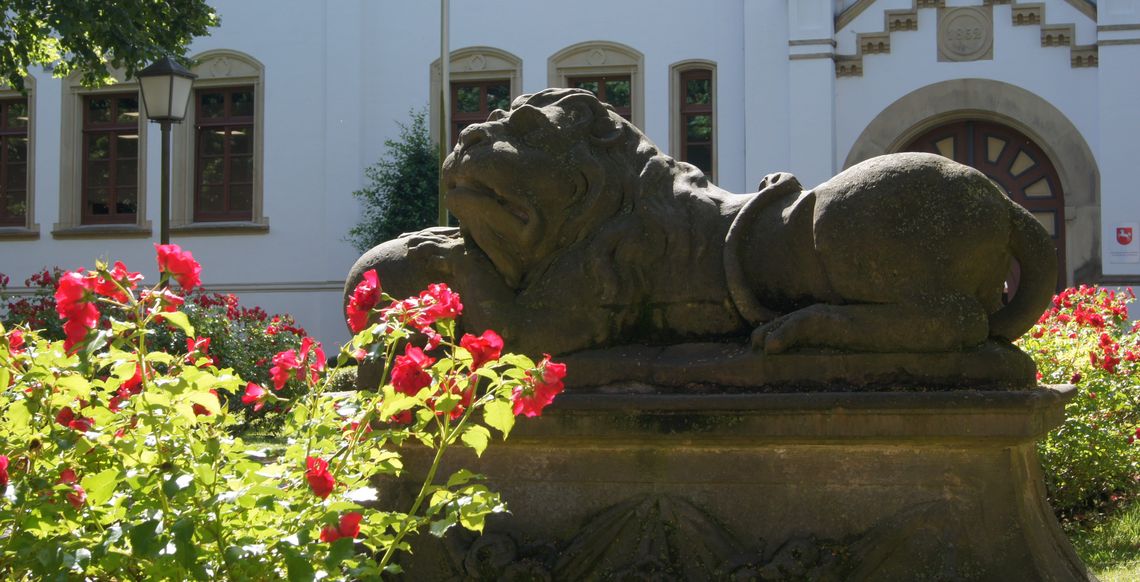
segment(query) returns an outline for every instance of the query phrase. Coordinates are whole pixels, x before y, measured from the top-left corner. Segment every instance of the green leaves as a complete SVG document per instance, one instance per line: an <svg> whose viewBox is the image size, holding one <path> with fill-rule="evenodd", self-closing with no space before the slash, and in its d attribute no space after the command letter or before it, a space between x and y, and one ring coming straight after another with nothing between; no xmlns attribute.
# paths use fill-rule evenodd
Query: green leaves
<svg viewBox="0 0 1140 582"><path fill-rule="evenodd" d="M487 424L501 432L504 440L507 438L515 423L515 419L512 406L510 402L502 400L495 400L488 403L484 409L484 419Z"/></svg>
<svg viewBox="0 0 1140 582"><path fill-rule="evenodd" d="M173 312L166 312L159 314L165 321L177 327L185 334L189 337L195 336L195 330L189 321L188 317L185 313L178 311Z"/></svg>
<svg viewBox="0 0 1140 582"><path fill-rule="evenodd" d="M87 493L87 504L94 506L99 506L104 504L111 498L118 483L119 470L111 468L83 478L80 483Z"/></svg>
<svg viewBox="0 0 1140 582"><path fill-rule="evenodd" d="M474 450L477 456L481 456L483 452L486 448L490 438L490 432L486 428L479 425L470 425L464 431L461 436L462 441Z"/></svg>

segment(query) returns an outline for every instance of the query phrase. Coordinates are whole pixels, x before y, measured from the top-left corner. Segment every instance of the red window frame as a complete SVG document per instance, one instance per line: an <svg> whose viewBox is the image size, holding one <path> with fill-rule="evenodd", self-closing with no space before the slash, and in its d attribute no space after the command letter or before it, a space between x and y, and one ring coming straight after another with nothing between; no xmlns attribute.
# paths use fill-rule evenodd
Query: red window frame
<svg viewBox="0 0 1140 582"><path fill-rule="evenodd" d="M255 110L255 88L251 86L200 88L195 93L196 115L194 193L194 222L206 222L251 221L253 216L254 179L256 175ZM203 116L203 100L206 95L223 94L223 112L222 116L208 117ZM206 188L221 188L222 210L205 210L206 204L203 198ZM205 183L204 167L206 163L216 159L221 159L222 171L221 181ZM247 92L252 106L248 115L239 115L235 112L234 95ZM239 181L234 177L233 167L235 160L248 159L250 166L248 179ZM207 153L207 131L222 136L222 151L218 153ZM248 139L248 152L234 153L234 135L245 135ZM235 200L234 191L240 188L248 188L247 205Z"/></svg>
<svg viewBox="0 0 1140 582"><path fill-rule="evenodd" d="M0 226L25 226L27 218L28 197L27 179L30 169L29 162L28 122L26 118L22 125L12 126L9 122L11 115L11 108L16 105L22 106L26 116L28 109L28 103L26 98L0 100ZM10 153L11 141L22 140L25 144L24 161L10 161ZM24 211L17 214L9 212L9 207L21 200L24 202ZM23 165L23 180L17 180L16 169Z"/></svg>
<svg viewBox="0 0 1140 582"><path fill-rule="evenodd" d="M127 224L136 222L139 203L138 163L139 115L139 96L137 92L85 95L83 100L82 173L81 189L82 193L82 224ZM106 99L109 103L108 121L99 121L92 118L91 111L92 102ZM107 158L92 159L91 144L101 136L107 137ZM135 153L132 157L119 151L120 136L132 136L136 141ZM121 113L121 100L133 100L135 104L133 108L133 122L120 121ZM102 185L94 183L95 175L94 163L107 163L107 182ZM101 189L106 191L106 201L102 211L97 212L96 201L91 200L91 193ZM128 199L133 191L134 208L121 204L124 198ZM121 168L125 164L128 168Z"/></svg>
<svg viewBox="0 0 1140 582"><path fill-rule="evenodd" d="M716 99L711 69L694 69L681 72L679 85L680 121L680 160L691 163L690 146L707 147L708 152L709 168L700 168L711 180L713 177L713 162L715 154L715 145L716 131L713 108ZM710 132L708 140L690 140L688 129L690 120L698 116L708 116L710 123ZM709 93L709 102L705 104L689 103L688 96L688 81L708 81Z"/></svg>
<svg viewBox="0 0 1140 582"><path fill-rule="evenodd" d="M599 89L595 94L600 101L610 104L614 111L627 120L632 122L632 105L635 99L634 91L635 89L632 80L632 75L628 74L624 75L593 75L568 77L567 82L570 88L585 88L580 85L591 82L596 82ZM624 81L628 83L630 88L629 102L629 106L618 107L609 102L606 87L607 81Z"/></svg>
<svg viewBox="0 0 1140 582"><path fill-rule="evenodd" d="M506 86L508 98L511 94L511 84L510 79L495 79L491 80L464 82L452 82L450 99L451 119L451 134L450 139L452 148L458 141L458 136L463 129L472 124L485 122L494 109L488 105L488 88L495 86ZM460 89L469 89L477 87L480 91L480 106L478 111L472 112L459 112L459 101L458 97Z"/></svg>

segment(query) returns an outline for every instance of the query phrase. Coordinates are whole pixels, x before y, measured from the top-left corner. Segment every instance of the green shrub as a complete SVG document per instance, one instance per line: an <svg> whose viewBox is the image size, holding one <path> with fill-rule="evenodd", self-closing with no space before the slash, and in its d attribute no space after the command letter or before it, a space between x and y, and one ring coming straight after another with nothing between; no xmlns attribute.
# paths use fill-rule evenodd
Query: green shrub
<svg viewBox="0 0 1140 582"><path fill-rule="evenodd" d="M364 170L369 185L353 193L362 205L361 221L349 230L348 240L358 251L363 252L381 243L395 238L403 233L415 231L438 224L438 210L439 154L428 133L425 110L410 111L411 119L408 125L400 124L401 131L398 139L385 141L386 151L380 161Z"/></svg>
<svg viewBox="0 0 1140 582"><path fill-rule="evenodd" d="M197 339L206 338L207 342L203 350L220 368L231 368L242 378L261 384L269 383L269 363L274 355L288 349L297 349L307 335L290 314L269 314L259 307L245 307L234 294L207 293L197 288L184 294L185 303L180 307L196 331ZM57 266L34 274L24 284L34 290L33 295L5 297L3 293L7 277L0 275L0 322L7 327L21 326L28 329L38 330L45 339L60 340L65 338L62 321L56 311L53 293L64 271ZM231 401L230 406L247 417L238 429L272 432L281 424L282 405L272 405L256 412ZM150 343L156 349L170 353L187 351L189 339L180 328L152 323ZM304 383L291 381L283 388L281 396L289 400L303 391ZM107 312L121 320L126 316L110 305Z"/></svg>
<svg viewBox="0 0 1140 582"><path fill-rule="evenodd" d="M1085 507L1117 491L1135 490L1140 466L1140 388L1135 384L1140 377L1140 337L1137 325L1129 322L1127 305L1136 298L1131 292L1121 293L1094 287L1069 288L1054 297L1053 304L1029 333L1018 340L1019 346L1033 356L1036 362L1040 381L1047 384L1076 384L1077 396L1067 406L1065 423L1039 443L1039 453L1045 474L1050 499L1055 509L1064 512Z"/></svg>
<svg viewBox="0 0 1140 582"><path fill-rule="evenodd" d="M446 449L465 445L480 455L498 432L505 439L519 415L537 416L563 388L564 365L505 352L498 334L454 336L461 300L444 285L433 285L418 297L396 302L382 293L373 270L369 284L358 287L350 305L371 322L336 357L339 364L368 354L383 355L390 365L378 390L330 394L330 378L322 348L305 339L299 349L274 354L269 387L245 381L196 349L154 350L154 326L173 325L197 337L175 294L197 285L197 262L174 246L178 259L155 288L137 290L138 274L98 268L64 273L54 297L66 331L64 340L49 340L24 327L0 328L0 580L374 580L399 571L393 558L418 531L442 536L453 525L480 532L488 515L506 510L498 495L482 483L483 477L462 468L448 475L440 471ZM285 421L289 436L273 448L233 437L234 415L222 404L230 399L258 409L282 400L278 387L286 377L309 388L291 402ZM402 447L425 446L435 455L411 506L393 507L393 499L377 495L376 480L399 478L403 472ZM429 356L409 338L430 335ZM163 286L172 274L180 288Z"/></svg>

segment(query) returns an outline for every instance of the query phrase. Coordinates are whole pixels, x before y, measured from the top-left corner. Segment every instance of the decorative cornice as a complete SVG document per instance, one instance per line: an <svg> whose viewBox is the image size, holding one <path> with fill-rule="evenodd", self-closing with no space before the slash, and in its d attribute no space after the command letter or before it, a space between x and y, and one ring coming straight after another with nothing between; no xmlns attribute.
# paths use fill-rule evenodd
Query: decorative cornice
<svg viewBox="0 0 1140 582"><path fill-rule="evenodd" d="M1015 0L982 0L983 6L1010 5L1011 21L1014 26L1024 26L1037 25L1041 27L1041 47L1069 47L1071 68L1094 67L1098 66L1097 46L1140 44L1140 40L1124 39L1101 40L1094 45L1075 45L1075 24L1045 24L1045 4L1041 2L1022 3ZM884 31L860 33L856 35L857 52L853 55L835 55L837 77L862 75L862 57L866 54L890 54L890 34L897 31L917 31L918 24L917 11L924 8L945 8L945 0L912 0L912 8L908 10L884 10ZM875 0L859 0L836 17L835 28L837 32L848 25L858 16L873 4ZM1094 21L1096 17L1096 6L1086 0L1068 0L1066 1ZM1098 27L1098 32L1113 31L1140 30L1140 25L1109 25Z"/></svg>

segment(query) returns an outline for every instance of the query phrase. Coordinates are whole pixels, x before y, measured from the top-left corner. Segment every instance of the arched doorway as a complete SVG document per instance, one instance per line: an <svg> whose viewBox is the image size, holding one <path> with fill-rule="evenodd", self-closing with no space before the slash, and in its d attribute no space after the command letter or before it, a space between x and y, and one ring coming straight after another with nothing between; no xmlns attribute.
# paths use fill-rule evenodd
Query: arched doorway
<svg viewBox="0 0 1140 582"><path fill-rule="evenodd" d="M1058 256L1058 287L1063 287L1066 281L1064 197L1060 179L1052 162L1040 147L1019 131L998 123L980 120L960 120L936 127L911 140L899 150L936 153L978 169L1001 187L1011 199L1027 209L1039 220L1053 238Z"/></svg>

